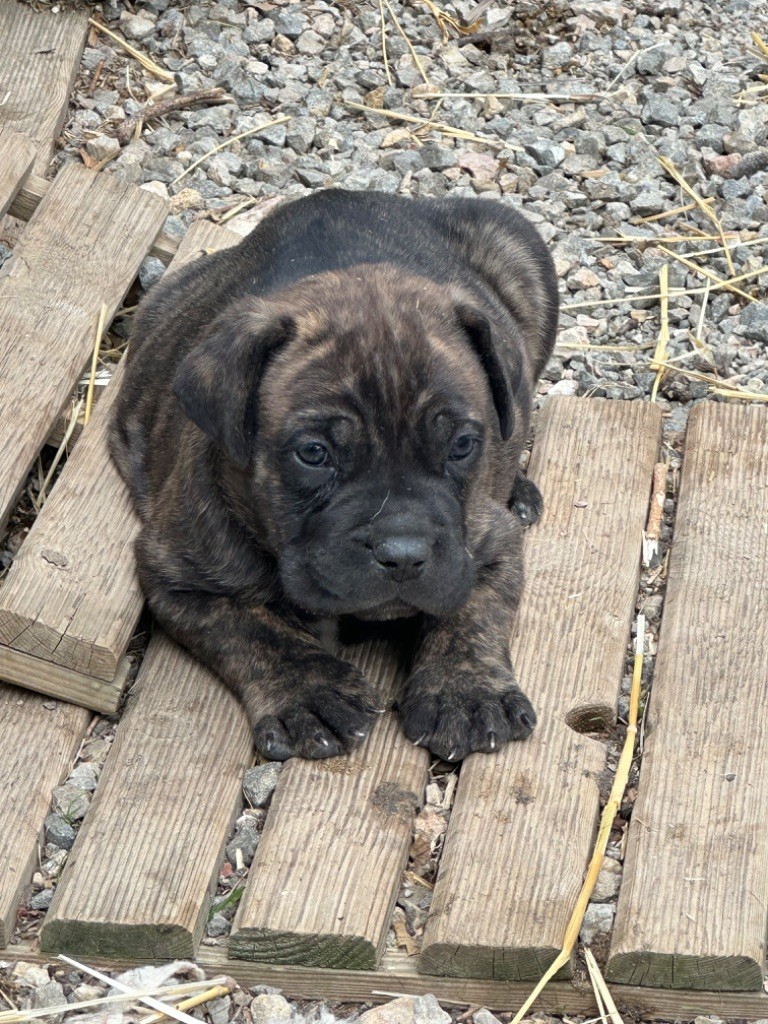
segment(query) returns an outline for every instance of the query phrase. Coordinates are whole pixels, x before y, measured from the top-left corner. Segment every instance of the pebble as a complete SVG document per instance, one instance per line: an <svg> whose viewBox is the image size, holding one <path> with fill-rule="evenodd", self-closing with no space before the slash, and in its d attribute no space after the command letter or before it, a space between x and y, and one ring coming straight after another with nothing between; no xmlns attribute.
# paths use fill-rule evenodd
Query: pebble
<svg viewBox="0 0 768 1024"><path fill-rule="evenodd" d="M238 863L237 854L239 850L243 862L246 866L250 866L260 839L260 830L256 821L251 815L245 814L238 819L234 836L226 848L226 856L228 861L234 865Z"/></svg>
<svg viewBox="0 0 768 1024"><path fill-rule="evenodd" d="M249 769L244 773L243 788L244 795L249 804L255 808L265 808L269 802L283 767L281 762L271 762L266 764L255 766Z"/></svg>
<svg viewBox="0 0 768 1024"><path fill-rule="evenodd" d="M610 858L606 858L599 873L591 899L597 903L604 903L616 898L619 892L622 876L622 867L619 862Z"/></svg>
<svg viewBox="0 0 768 1024"><path fill-rule="evenodd" d="M473 1024L501 1024L497 1017L492 1014L487 1008L481 1008L472 1015Z"/></svg>
<svg viewBox="0 0 768 1024"><path fill-rule="evenodd" d="M416 998L408 997L402 997L372 1008L361 1015L359 1019L359 1024L451 1024L451 1016L441 1008L435 996L430 994Z"/></svg>
<svg viewBox="0 0 768 1024"><path fill-rule="evenodd" d="M292 1021L293 1013L291 1006L283 996L276 993L264 993L257 996L250 1004L250 1011L253 1024L288 1024Z"/></svg>
<svg viewBox="0 0 768 1024"><path fill-rule="evenodd" d="M90 795L82 789L68 783L67 784L54 788L52 792L52 809L54 813L59 815L68 822L79 821L85 816L90 804Z"/></svg>
<svg viewBox="0 0 768 1024"><path fill-rule="evenodd" d="M71 824L63 817L59 814L51 813L45 817L44 828L46 842L64 850L70 850L74 842L76 833Z"/></svg>
<svg viewBox="0 0 768 1024"><path fill-rule="evenodd" d="M739 325L744 336L752 340L768 344L768 306L761 302L754 302L747 305L742 311L739 318Z"/></svg>
<svg viewBox="0 0 768 1024"><path fill-rule="evenodd" d="M580 932L581 941L586 945L590 945L598 939L610 935L616 909L614 904L590 904L587 908Z"/></svg>

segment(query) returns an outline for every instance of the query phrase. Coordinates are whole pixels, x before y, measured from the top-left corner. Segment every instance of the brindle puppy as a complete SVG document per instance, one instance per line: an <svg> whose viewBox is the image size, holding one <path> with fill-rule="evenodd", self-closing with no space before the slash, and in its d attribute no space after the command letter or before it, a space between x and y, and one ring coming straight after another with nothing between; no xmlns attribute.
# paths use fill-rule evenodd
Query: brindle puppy
<svg viewBox="0 0 768 1024"><path fill-rule="evenodd" d="M357 746L370 729L380 699L360 672L324 646L340 617L376 620L418 616L418 640L400 712L406 736L451 761L531 734L535 711L516 683L507 645L522 584L521 521L538 519L542 501L535 486L518 475L519 458L528 432L533 388L553 347L559 301L552 262L539 236L523 218L498 202L460 199L444 202L327 190L278 208L235 248L201 258L165 280L144 301L135 319L125 379L113 422L112 451L133 495L143 525L137 548L140 578L153 612L166 630L220 676L245 704L259 752L273 759L332 756Z"/></svg>

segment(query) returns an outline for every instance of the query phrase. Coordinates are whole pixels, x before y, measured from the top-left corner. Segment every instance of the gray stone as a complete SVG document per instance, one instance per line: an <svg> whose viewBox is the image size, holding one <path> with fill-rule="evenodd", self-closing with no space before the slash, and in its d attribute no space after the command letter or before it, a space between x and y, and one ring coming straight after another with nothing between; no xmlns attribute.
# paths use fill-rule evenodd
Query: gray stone
<svg viewBox="0 0 768 1024"><path fill-rule="evenodd" d="M326 40L315 32L310 29L301 33L296 44L298 52L305 55L319 55L324 49L326 44Z"/></svg>
<svg viewBox="0 0 768 1024"><path fill-rule="evenodd" d="M77 787L67 784L55 788L52 792L52 810L68 822L82 820L90 806L90 795Z"/></svg>
<svg viewBox="0 0 768 1024"><path fill-rule="evenodd" d="M472 1015L473 1024L500 1024L499 1020L491 1012L485 1008L481 1008Z"/></svg>
<svg viewBox="0 0 768 1024"><path fill-rule="evenodd" d="M290 1024L293 1015L291 1006L283 996L275 993L264 993L256 997L250 1004L250 1011L253 1024Z"/></svg>
<svg viewBox="0 0 768 1024"><path fill-rule="evenodd" d="M451 149L434 142L428 142L419 150L424 166L430 170L435 171L447 169L456 165L457 159L455 152Z"/></svg>
<svg viewBox="0 0 768 1024"><path fill-rule="evenodd" d="M590 904L587 909L581 929L580 934L581 941L586 945L590 945L596 940L609 935L615 914L615 904Z"/></svg>
<svg viewBox="0 0 768 1024"><path fill-rule="evenodd" d="M83 762L75 767L68 778L67 783L88 792L92 792L96 789L100 773L99 766L89 762Z"/></svg>
<svg viewBox="0 0 768 1024"><path fill-rule="evenodd" d="M267 806L274 790L283 767L281 762L270 762L269 763L252 767L244 773L243 792L250 805L255 808L262 808Z"/></svg>
<svg viewBox="0 0 768 1024"><path fill-rule="evenodd" d="M232 865L237 864L237 853L239 849L244 864L249 867L260 839L260 833L257 822L251 815L245 814L237 820L235 835L226 848L226 858Z"/></svg>
<svg viewBox="0 0 768 1024"><path fill-rule="evenodd" d="M51 888L43 889L31 897L29 905L32 910L46 910L50 905L55 891Z"/></svg>
<svg viewBox="0 0 768 1024"><path fill-rule="evenodd" d="M314 142L316 133L316 122L311 118L295 117L286 126L285 144L298 154L304 154L311 148Z"/></svg>
<svg viewBox="0 0 768 1024"><path fill-rule="evenodd" d="M636 59L635 64L636 69L639 74L654 76L660 74L668 51L661 47L655 47L655 48L639 53Z"/></svg>
<svg viewBox="0 0 768 1024"><path fill-rule="evenodd" d="M606 902L615 898L618 894L622 876L622 868L619 862L610 858L606 858L600 870L592 897L593 902Z"/></svg>
<svg viewBox="0 0 768 1024"><path fill-rule="evenodd" d="M742 311L739 318L739 322L741 326L741 332L746 338L768 344L768 306L760 302L755 302L747 305Z"/></svg>
<svg viewBox="0 0 768 1024"><path fill-rule="evenodd" d="M209 937L219 937L228 934L230 930L230 923L222 913L215 913L208 922L206 928L206 932Z"/></svg>
<svg viewBox="0 0 768 1024"><path fill-rule="evenodd" d="M52 980L33 990L31 996L32 1009L39 1009L63 1005L67 1002L63 987L59 982ZM63 1014L52 1016L45 1018L50 1021L61 1021Z"/></svg>
<svg viewBox="0 0 768 1024"><path fill-rule="evenodd" d="M128 39L137 40L141 40L155 32L156 28L155 22L147 17L140 15L134 15L126 14L121 17L120 24L120 28L123 33Z"/></svg>
<svg viewBox="0 0 768 1024"><path fill-rule="evenodd" d="M116 138L104 135L99 135L86 142L85 147L86 151L91 158L97 161L106 160L116 155L120 152L120 144Z"/></svg>
<svg viewBox="0 0 768 1024"><path fill-rule="evenodd" d="M664 95L652 95L647 101L642 110L642 116L645 123L667 127L675 127L679 125L682 112L679 106Z"/></svg>
<svg viewBox="0 0 768 1024"><path fill-rule="evenodd" d="M46 816L44 824L45 837L47 842L61 849L68 850L72 848L76 834L73 828L65 818L58 814L51 813Z"/></svg>
<svg viewBox="0 0 768 1024"><path fill-rule="evenodd" d="M139 278L142 288L146 291L159 281L163 275L165 270L165 264L157 257L149 256L144 259L139 270Z"/></svg>
<svg viewBox="0 0 768 1024"><path fill-rule="evenodd" d="M542 66L551 70L557 70L566 66L571 60L573 56L573 46L565 41L556 43L554 46L546 47L542 52Z"/></svg>
<svg viewBox="0 0 768 1024"><path fill-rule="evenodd" d="M632 211L639 216L649 216L661 212L667 208L668 202L666 195L656 188L650 187L644 189L636 196L630 200L629 205Z"/></svg>
<svg viewBox="0 0 768 1024"><path fill-rule="evenodd" d="M228 1024L229 1016L232 1001L228 995L220 998L213 1000L206 1004L205 1008L207 1016L210 1018L211 1024Z"/></svg>
<svg viewBox="0 0 768 1024"><path fill-rule="evenodd" d="M539 140L524 144L525 152L529 154L535 161L538 167L550 170L555 168L561 164L565 158L566 152L563 147L549 140Z"/></svg>
<svg viewBox="0 0 768 1024"><path fill-rule="evenodd" d="M414 1024L451 1024L452 1020L451 1016L441 1008L437 998L431 994L427 994L418 998L413 1001L413 1008Z"/></svg>
<svg viewBox="0 0 768 1024"><path fill-rule="evenodd" d="M297 40L308 26L308 20L306 16L288 11L278 11L273 18L275 31L291 40Z"/></svg>

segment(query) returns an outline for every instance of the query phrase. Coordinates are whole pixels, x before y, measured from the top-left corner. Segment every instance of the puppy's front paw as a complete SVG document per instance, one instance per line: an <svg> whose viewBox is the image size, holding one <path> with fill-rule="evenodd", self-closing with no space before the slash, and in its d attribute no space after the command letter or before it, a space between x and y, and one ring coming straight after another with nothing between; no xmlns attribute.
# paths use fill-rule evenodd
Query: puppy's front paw
<svg viewBox="0 0 768 1024"><path fill-rule="evenodd" d="M269 759L282 761L294 756L312 759L329 757L347 753L362 743L369 733L376 718L379 705L375 690L353 666L344 665L345 672L337 672L338 680L314 683L307 678L293 687L285 702L272 712L259 718L254 725L253 732L255 745L260 753Z"/></svg>
<svg viewBox="0 0 768 1024"><path fill-rule="evenodd" d="M526 739L531 733L536 723L536 714L528 698L514 683L510 672L509 686L497 688L472 677L470 673L447 674L444 678L451 678L450 686L436 686L432 666L419 669L410 679L407 697L399 704L404 732L413 742L426 747L443 760L458 761L475 751L490 753L509 741Z"/></svg>
<svg viewBox="0 0 768 1024"><path fill-rule="evenodd" d="M543 496L534 482L519 474L515 480L509 502L509 507L516 512L524 525L531 525L539 520L544 510Z"/></svg>

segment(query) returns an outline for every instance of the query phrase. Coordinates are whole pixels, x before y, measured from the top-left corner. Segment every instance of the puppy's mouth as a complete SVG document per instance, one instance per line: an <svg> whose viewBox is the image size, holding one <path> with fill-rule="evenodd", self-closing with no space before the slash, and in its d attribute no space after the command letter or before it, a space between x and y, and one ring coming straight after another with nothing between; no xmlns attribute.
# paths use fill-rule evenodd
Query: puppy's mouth
<svg viewBox="0 0 768 1024"><path fill-rule="evenodd" d="M285 592L291 601L309 613L335 616L351 615L364 621L385 621L398 618L405 618L424 613L441 616L457 611L467 601L474 578L471 565L445 567L432 582L422 579L400 583L378 580L375 575L365 571L363 579L353 573L348 578L349 586L343 574L330 579L313 560L294 552L292 557L286 553L280 560L280 574Z"/></svg>

